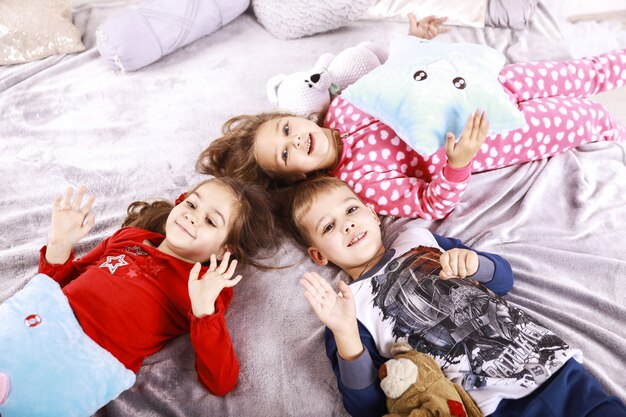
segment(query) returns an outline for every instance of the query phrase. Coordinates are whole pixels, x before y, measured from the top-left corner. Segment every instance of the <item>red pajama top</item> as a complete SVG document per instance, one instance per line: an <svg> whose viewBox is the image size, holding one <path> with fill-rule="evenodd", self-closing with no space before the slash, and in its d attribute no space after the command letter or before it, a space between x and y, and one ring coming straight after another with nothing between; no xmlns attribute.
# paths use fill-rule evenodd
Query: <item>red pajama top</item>
<svg viewBox="0 0 626 417"><path fill-rule="evenodd" d="M225 288L215 301L215 314L196 319L191 310L191 304L188 292L188 277L193 264L174 258L143 242L148 240L157 246L165 239L163 235L136 228L122 228L80 259L75 259L73 252L66 264L58 265L48 264L45 259L46 247L41 249L39 272L49 276L59 283L85 333L136 374L146 357L160 350L168 341L189 332L196 357L195 366L199 381L214 395L224 395L235 386L239 371L239 364L233 348L224 315L233 295L232 288ZM207 270L203 267L201 275Z"/></svg>
<svg viewBox="0 0 626 417"><path fill-rule="evenodd" d="M441 219L451 212L458 203L465 190L470 177L470 165L464 168L456 169L447 164L445 149L441 149L426 160L398 137L396 133L387 125L338 96L331 102L324 121L324 126L339 130L343 143L343 150L338 164L332 174L349 184L365 203L373 205L376 213L404 217L422 217L428 219Z"/></svg>

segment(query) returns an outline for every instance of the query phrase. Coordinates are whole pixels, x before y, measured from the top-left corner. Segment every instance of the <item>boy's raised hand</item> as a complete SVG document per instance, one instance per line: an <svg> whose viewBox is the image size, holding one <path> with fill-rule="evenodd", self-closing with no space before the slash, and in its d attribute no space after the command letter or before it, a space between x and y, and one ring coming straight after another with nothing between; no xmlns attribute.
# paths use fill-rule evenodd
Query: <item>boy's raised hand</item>
<svg viewBox="0 0 626 417"><path fill-rule="evenodd" d="M351 288L341 280L338 285L340 293L336 293L327 281L318 274L313 272L306 272L300 282L305 291L304 295L318 317L333 333L337 348L338 355L345 360L354 360L363 352L364 348L360 339L356 315L356 308Z"/></svg>
<svg viewBox="0 0 626 417"><path fill-rule="evenodd" d="M458 248L454 248L444 252L440 257L440 263L442 268L439 275L441 279L456 278L454 277L465 278L474 274L477 272L479 264L478 256L476 252L470 250Z"/></svg>
<svg viewBox="0 0 626 417"><path fill-rule="evenodd" d="M339 282L338 287L340 291L339 296L327 281L318 274L314 272L306 272L301 279L300 283L304 290L305 297L320 320L335 334L347 334L353 331L356 323L356 309L352 293L348 285L342 281Z"/></svg>
<svg viewBox="0 0 626 417"><path fill-rule="evenodd" d="M449 29L441 27L447 19L447 17L438 18L438 17L432 15L418 20L413 13L408 13L409 23L409 35L415 36L424 39L430 40L442 33L449 32Z"/></svg>
<svg viewBox="0 0 626 417"><path fill-rule="evenodd" d="M450 165L454 168L462 168L468 166L471 161L475 156L484 142L489 130L489 121L488 123L486 112L477 111L469 116L468 120L462 132L458 142L455 142L455 136L450 132L447 133L445 146L447 158Z"/></svg>
<svg viewBox="0 0 626 417"><path fill-rule="evenodd" d="M190 271L188 283L188 290L192 308L193 315L200 318L204 316L213 314L215 311L215 301L222 290L226 287L234 287L242 278L241 274L232 279L237 265L237 260L233 260L229 265L230 252L226 252L219 266L216 255L211 255L209 267L205 274L201 277L198 276L201 269L201 265L198 261Z"/></svg>
<svg viewBox="0 0 626 417"><path fill-rule="evenodd" d="M86 186L80 186L74 197L74 191L72 187L67 188L65 195L60 195L56 197L53 204L51 228L50 236L46 251L46 262L53 264L64 264L69 258L73 245L86 235L93 228L95 221L95 214L90 212L95 200L95 195L91 195L87 197L87 201L83 204L83 199L85 196Z"/></svg>

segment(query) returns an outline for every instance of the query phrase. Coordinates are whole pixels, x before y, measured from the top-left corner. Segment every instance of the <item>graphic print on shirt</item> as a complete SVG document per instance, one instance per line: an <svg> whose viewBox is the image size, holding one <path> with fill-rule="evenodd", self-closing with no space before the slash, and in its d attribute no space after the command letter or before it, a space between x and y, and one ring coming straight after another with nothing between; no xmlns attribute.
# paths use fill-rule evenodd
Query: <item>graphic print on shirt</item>
<svg viewBox="0 0 626 417"><path fill-rule="evenodd" d="M108 268L111 274L114 274L117 269L122 266L129 265L128 262L126 262L124 253L123 255L115 256L107 256L107 260L99 266L101 267L99 268Z"/></svg>
<svg viewBox="0 0 626 417"><path fill-rule="evenodd" d="M126 246L124 247L124 251L128 252L136 256L146 256L149 254L143 250L139 245L135 245L133 246Z"/></svg>
<svg viewBox="0 0 626 417"><path fill-rule="evenodd" d="M383 320L389 322L394 338L406 338L409 344L418 351L426 353L434 357L445 372L447 368L467 364L461 385L467 390L500 383L515 384L522 388L528 388L541 384L567 360L569 346L527 313L512 306L485 287L469 279L439 279L439 251L433 248L420 246L389 262L382 274L372 278L373 304L383 312Z"/></svg>

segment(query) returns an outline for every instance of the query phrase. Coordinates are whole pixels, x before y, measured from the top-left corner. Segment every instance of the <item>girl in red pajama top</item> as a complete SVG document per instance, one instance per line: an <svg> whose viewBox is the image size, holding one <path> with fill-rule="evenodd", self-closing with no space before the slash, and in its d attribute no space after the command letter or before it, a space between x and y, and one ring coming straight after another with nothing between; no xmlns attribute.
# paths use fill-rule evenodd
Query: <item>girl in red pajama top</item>
<svg viewBox="0 0 626 417"><path fill-rule="evenodd" d="M339 95L331 102L320 127L308 118L286 113L269 113L233 117L223 127L224 135L211 143L201 154L196 164L197 171L214 175L227 175L273 187L306 179L321 173L331 174L348 183L365 203L372 206L378 214L406 217L444 218L456 207L466 188L471 174L550 157L585 143L604 140L619 141L626 139L626 128L616 121L602 104L589 100L590 96L622 86L626 83L626 48L596 56L561 62L520 63L503 66L498 78L506 94L524 115L528 126L511 131L485 137L488 125L484 114L477 113L470 119L457 144L451 134L447 134L446 145L428 157L417 153L399 138L392 128L356 107ZM424 33L411 29L410 33L430 40L435 31L428 30Z"/></svg>
<svg viewBox="0 0 626 417"><path fill-rule="evenodd" d="M251 258L260 249L273 246L277 242L266 192L255 185L245 185L226 177L203 182L181 197L175 206L166 201L136 202L130 205L125 226L80 259L75 259L72 247L91 230L94 224L94 214L90 213L94 200L93 195L85 199L85 188L81 187L73 198L73 189L69 188L64 196L58 196L54 201L50 241L41 251L39 271L50 276L59 283L85 333L129 369L137 373L144 359L159 350L171 339L189 332L196 357L196 369L199 381L214 395L224 395L235 387L239 371L239 364L223 317L233 295L233 287L242 279L241 275L234 276L237 260L254 264Z"/></svg>

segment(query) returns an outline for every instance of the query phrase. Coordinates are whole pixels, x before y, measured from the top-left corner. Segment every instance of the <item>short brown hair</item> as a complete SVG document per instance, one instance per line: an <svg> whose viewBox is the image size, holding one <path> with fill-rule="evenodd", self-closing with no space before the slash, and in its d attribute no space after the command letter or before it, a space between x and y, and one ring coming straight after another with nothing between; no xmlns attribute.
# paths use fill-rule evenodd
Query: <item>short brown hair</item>
<svg viewBox="0 0 626 417"><path fill-rule="evenodd" d="M200 183L187 193L188 195L210 181L216 181L227 188L233 195L237 203L237 215L233 217L233 223L228 232L225 243L233 251L232 256L240 262L266 269L264 265L252 259L265 249L273 249L278 246L279 240L273 216L268 192L258 185L245 183L229 177L221 177L208 179ZM122 225L142 228L160 234L165 234L165 225L169 214L175 205L171 202L164 200L156 200L151 202L137 201L130 204L127 210L127 216Z"/></svg>
<svg viewBox="0 0 626 417"><path fill-rule="evenodd" d="M302 224L302 220L309 211L317 198L323 194L339 188L345 187L353 193L354 192L346 183L335 177L327 175L321 175L314 178L295 185L290 187L287 198L288 200L286 214L285 218L288 219L287 229L301 245L308 246L311 242L310 237L307 233Z"/></svg>

